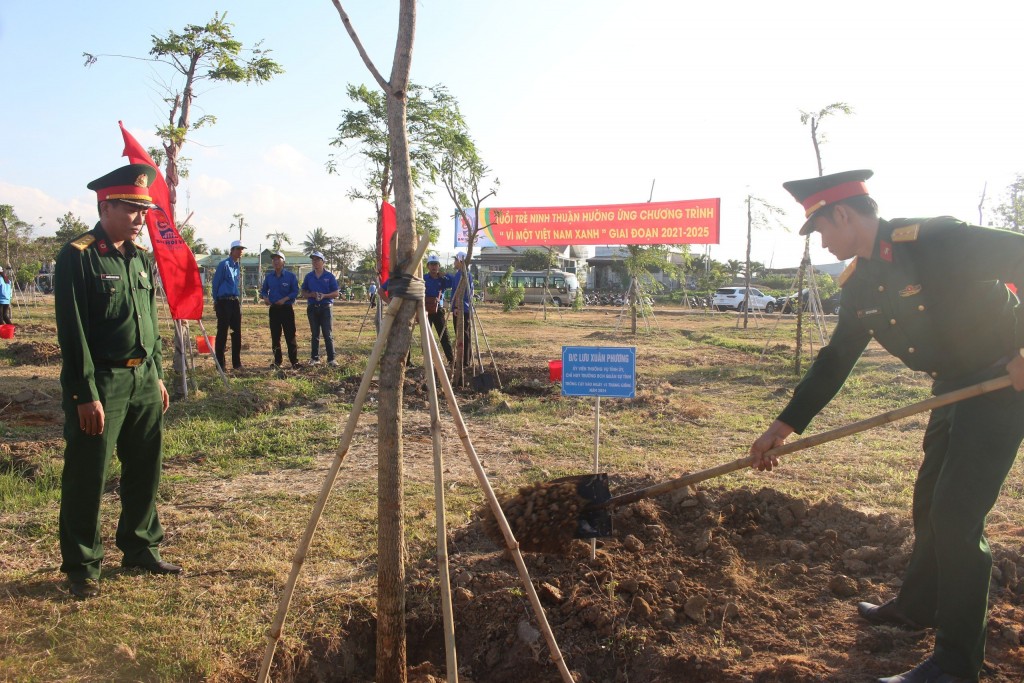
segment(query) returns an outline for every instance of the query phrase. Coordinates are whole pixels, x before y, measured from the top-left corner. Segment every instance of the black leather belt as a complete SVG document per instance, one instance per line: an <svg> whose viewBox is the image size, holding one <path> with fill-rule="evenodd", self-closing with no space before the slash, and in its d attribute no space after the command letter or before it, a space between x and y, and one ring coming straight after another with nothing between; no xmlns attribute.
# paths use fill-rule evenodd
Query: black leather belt
<svg viewBox="0 0 1024 683"><path fill-rule="evenodd" d="M143 357L120 360L94 359L94 367L107 368L132 368L137 367L146 362L147 358Z"/></svg>
<svg viewBox="0 0 1024 683"><path fill-rule="evenodd" d="M228 296L226 297L221 297L216 300L220 301L238 301L240 297L234 296Z"/></svg>
<svg viewBox="0 0 1024 683"><path fill-rule="evenodd" d="M331 303L323 302L317 303L319 302L308 302L308 306L313 307L328 307L332 305Z"/></svg>

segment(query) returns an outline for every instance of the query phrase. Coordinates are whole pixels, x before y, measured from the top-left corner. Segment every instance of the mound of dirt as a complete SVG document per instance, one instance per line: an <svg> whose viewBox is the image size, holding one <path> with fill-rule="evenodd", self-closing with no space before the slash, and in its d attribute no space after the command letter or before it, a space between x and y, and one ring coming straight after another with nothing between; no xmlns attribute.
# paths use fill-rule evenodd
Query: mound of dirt
<svg viewBox="0 0 1024 683"><path fill-rule="evenodd" d="M49 342L35 341L33 342L15 342L10 344L7 349L7 353L12 357L16 364L23 365L54 365L62 363L59 345Z"/></svg>
<svg viewBox="0 0 1024 683"><path fill-rule="evenodd" d="M561 651L576 680L600 683L675 681L786 683L829 681L847 683L907 670L929 654L934 643L930 632L909 632L869 625L855 617L857 600L881 600L894 595L907 559L912 534L908 519L866 514L833 502L809 503L771 489L690 490L624 507L615 514L615 535L600 542L592 561L588 543L576 540L567 555L523 555ZM493 683L560 680L510 556L488 540L479 521L452 534L450 554L460 680ZM994 546L998 571L994 571L986 682L1019 683L1024 675L1024 549ZM428 558L409 570L409 662L428 661L443 671L444 653L434 560ZM352 639L372 638L374 622L370 615L345 625ZM373 671L348 669L340 680L372 680ZM642 486L649 482L619 482L624 489Z"/></svg>

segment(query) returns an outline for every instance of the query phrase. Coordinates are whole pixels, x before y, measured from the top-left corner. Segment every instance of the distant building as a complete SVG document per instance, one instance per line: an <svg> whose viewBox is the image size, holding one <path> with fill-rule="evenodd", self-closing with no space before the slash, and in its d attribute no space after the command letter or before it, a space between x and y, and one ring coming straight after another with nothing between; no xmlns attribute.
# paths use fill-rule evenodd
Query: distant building
<svg viewBox="0 0 1024 683"><path fill-rule="evenodd" d="M505 272L510 265L520 270L524 269L521 260L526 252L532 250L546 251L546 247L541 246L521 247L507 247L489 246L480 248L479 253L474 253L471 266L474 276L481 281L485 281L488 274L492 272ZM593 246L554 246L553 250L556 258L553 268L576 274L581 284L585 283L588 276L587 259Z"/></svg>
<svg viewBox="0 0 1024 683"><path fill-rule="evenodd" d="M618 265L628 257L629 253L625 246L598 246L595 251L595 255L587 260L590 272L586 286L587 290L625 290L628 286L628 281L624 281L625 276L622 270ZM670 291L680 288L681 284L677 278L658 271L651 276ZM686 258L685 254L678 252L670 252L670 261L675 265L683 266Z"/></svg>
<svg viewBox="0 0 1024 683"><path fill-rule="evenodd" d="M243 253L240 263L242 270L242 281L243 297L256 296L263 280L264 274L273 268L271 256L273 250L265 249L261 252L251 255ZM301 283L306 274L313 269L308 255L303 252L297 251L280 250L285 257L285 269L294 272ZM211 254L209 255L196 255L202 281L205 287L211 282L215 271L219 263L227 258L227 254Z"/></svg>

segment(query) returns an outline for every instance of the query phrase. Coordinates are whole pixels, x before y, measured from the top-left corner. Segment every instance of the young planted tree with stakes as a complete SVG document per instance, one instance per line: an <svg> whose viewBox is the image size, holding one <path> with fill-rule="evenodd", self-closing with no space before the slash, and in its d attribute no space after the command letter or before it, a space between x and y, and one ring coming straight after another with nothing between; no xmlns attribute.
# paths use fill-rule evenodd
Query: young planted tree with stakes
<svg viewBox="0 0 1024 683"><path fill-rule="evenodd" d="M455 321L457 344L472 344L472 339L466 341L465 326L472 318L462 314L469 280L473 253L479 233L490 225L481 225L478 219L483 202L496 194L500 183L498 179L488 180L491 170L483 161L458 108L457 102L453 102L448 116L434 128L436 154L431 165L432 178L440 182L455 207L456 215L462 225L468 226L466 254L463 265L463 276L453 295L453 306L458 307L460 312ZM464 386L466 373L465 356L472 358L472 348L466 348L455 352L455 365L453 374L458 382ZM470 317L473 312L473 304L470 300Z"/></svg>
<svg viewBox="0 0 1024 683"><path fill-rule="evenodd" d="M801 111L801 123L809 126L819 177L824 175L820 147L826 140L825 136L819 131L822 119L840 113L848 115L853 113L853 108L843 102L835 102L816 112L812 113ZM796 354L794 368L795 374L801 375L803 336L803 317L802 294L805 279L810 262L810 234L805 239L804 251L798 273L797 286L798 295L797 300Z"/></svg>
<svg viewBox="0 0 1024 683"><path fill-rule="evenodd" d="M752 262L750 256L752 244L752 229L766 227L772 217L784 214L783 210L759 198L748 194L747 199L747 236L745 272L745 301L750 302L751 279L754 272L755 262ZM749 305L744 305L743 316L743 326L745 330L748 325Z"/></svg>

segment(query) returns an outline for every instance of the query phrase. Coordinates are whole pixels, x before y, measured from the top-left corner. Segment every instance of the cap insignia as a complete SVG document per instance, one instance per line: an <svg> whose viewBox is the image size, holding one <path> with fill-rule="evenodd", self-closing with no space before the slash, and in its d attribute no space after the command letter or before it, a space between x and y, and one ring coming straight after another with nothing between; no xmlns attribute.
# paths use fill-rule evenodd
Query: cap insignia
<svg viewBox="0 0 1024 683"><path fill-rule="evenodd" d="M148 178L146 174L139 174L135 181L134 185L138 187L148 187Z"/></svg>

